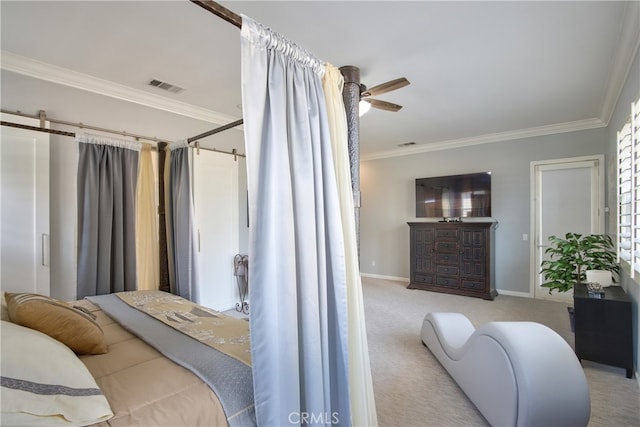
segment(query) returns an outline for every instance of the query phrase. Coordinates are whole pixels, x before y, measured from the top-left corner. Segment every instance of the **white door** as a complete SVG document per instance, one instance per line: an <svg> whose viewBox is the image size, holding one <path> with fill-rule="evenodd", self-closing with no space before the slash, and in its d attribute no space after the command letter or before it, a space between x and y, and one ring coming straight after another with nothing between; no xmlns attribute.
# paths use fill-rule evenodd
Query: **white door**
<svg viewBox="0 0 640 427"><path fill-rule="evenodd" d="M234 271L233 260L239 249L239 231L238 165L233 156L200 149L200 154L193 154L194 176L194 197L195 215L198 243L199 282L198 299L199 304L221 311L232 309L239 300Z"/></svg>
<svg viewBox="0 0 640 427"><path fill-rule="evenodd" d="M49 134L41 132L2 126L0 142L0 288L7 292L31 292L50 295L49 242ZM14 115L2 114L2 121L39 126L39 121Z"/></svg>
<svg viewBox="0 0 640 427"><path fill-rule="evenodd" d="M584 234L598 234L604 232L604 178L601 170L604 166L604 156L595 156L537 162L531 163L532 194L534 198L532 217L532 259L533 295L537 298L569 301L573 293L554 294L550 295L548 289L540 286L544 281L544 277L540 274L541 262L549 257L544 253L548 245L548 237L552 235L562 237L569 232Z"/></svg>

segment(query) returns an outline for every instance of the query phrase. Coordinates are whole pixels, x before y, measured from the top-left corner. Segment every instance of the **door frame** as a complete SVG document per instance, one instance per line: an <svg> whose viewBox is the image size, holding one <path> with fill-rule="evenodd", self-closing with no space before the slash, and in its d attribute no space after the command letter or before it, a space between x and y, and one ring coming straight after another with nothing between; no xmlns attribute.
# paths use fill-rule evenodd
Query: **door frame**
<svg viewBox="0 0 640 427"><path fill-rule="evenodd" d="M539 171L543 168L565 169L573 168L578 163L594 163L591 167L592 178L596 179L596 193L594 196L592 186L592 213L594 213L591 226L595 233L604 233L605 229L605 163L604 154L537 161L531 161L530 166L530 282L530 296L539 299L546 299L567 302L572 301L572 292L568 292L557 294L540 293L537 289L537 279L539 275L539 270L538 247L540 236L539 232L540 224L538 199L541 185Z"/></svg>

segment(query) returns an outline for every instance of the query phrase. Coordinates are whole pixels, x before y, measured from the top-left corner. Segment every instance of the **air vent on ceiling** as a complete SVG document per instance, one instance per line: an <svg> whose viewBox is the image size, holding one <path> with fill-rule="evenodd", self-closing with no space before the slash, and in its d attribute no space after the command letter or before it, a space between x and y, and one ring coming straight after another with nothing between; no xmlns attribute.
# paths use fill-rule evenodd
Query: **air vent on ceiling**
<svg viewBox="0 0 640 427"><path fill-rule="evenodd" d="M156 79L152 79L148 84L155 87L174 93L178 93L184 90L183 88L173 85L169 83L165 82Z"/></svg>

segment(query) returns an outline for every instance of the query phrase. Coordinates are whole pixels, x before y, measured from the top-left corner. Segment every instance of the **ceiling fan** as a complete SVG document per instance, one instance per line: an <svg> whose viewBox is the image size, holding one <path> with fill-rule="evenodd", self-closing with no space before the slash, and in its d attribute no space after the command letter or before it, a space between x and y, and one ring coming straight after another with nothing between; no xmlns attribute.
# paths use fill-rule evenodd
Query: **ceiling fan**
<svg viewBox="0 0 640 427"><path fill-rule="evenodd" d="M360 93L361 105L363 101L367 103L372 107L387 111L397 112L403 107L400 105L385 101L371 98L371 97L402 88L410 84L410 83L406 78L402 77L375 86L369 89L364 84L360 84Z"/></svg>

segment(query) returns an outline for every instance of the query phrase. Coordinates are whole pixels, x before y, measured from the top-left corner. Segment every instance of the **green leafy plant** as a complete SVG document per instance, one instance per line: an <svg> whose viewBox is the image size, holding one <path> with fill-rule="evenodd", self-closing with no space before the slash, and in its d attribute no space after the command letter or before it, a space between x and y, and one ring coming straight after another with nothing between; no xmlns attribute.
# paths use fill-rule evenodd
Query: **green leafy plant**
<svg viewBox="0 0 640 427"><path fill-rule="evenodd" d="M560 292L565 292L571 290L574 284L582 282L586 277L586 270L607 270L618 275L620 269L612 239L608 235L602 234L583 235L575 233L568 233L562 238L553 235L549 237L550 245L544 252L551 258L541 262L541 273L546 281L541 286L549 289L550 294L554 289Z"/></svg>

